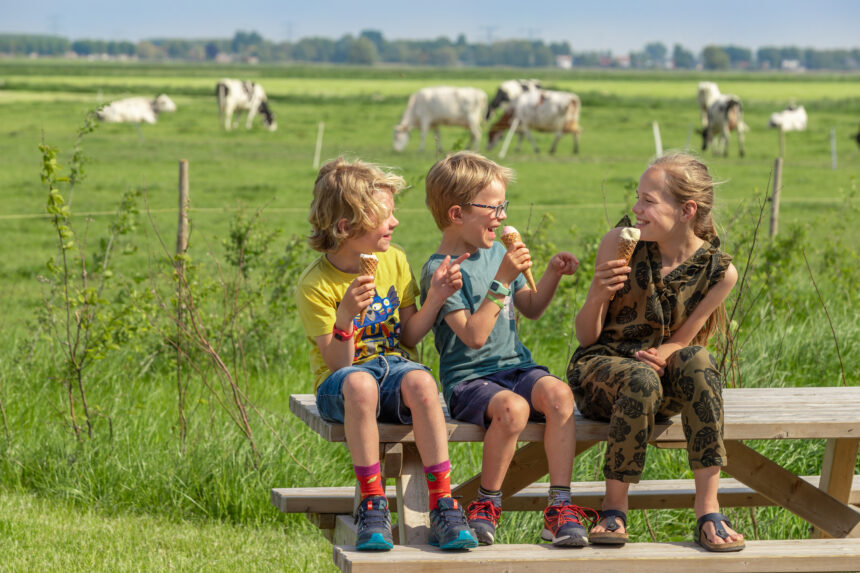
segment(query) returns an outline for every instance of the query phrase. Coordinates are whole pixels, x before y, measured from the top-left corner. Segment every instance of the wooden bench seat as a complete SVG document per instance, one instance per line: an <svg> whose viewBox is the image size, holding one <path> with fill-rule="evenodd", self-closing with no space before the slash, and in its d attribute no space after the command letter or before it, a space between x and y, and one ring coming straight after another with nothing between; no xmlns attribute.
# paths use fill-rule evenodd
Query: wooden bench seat
<svg viewBox="0 0 860 573"><path fill-rule="evenodd" d="M724 434L728 463L723 469L732 479L721 479L720 501L723 506L781 505L816 527L814 536L838 538L749 542L746 550L732 554L709 554L691 543L628 544L624 549L590 547L580 550L560 550L547 545L501 545L460 553L443 553L425 546L428 534L426 485L411 425L379 424L380 450L384 476L395 479L395 486L386 492L398 513L395 551L381 554L358 553L347 546L354 542L353 503L353 488L274 489L271 494L272 503L283 511L304 512L333 540L336 564L344 570L403 571L493 571L502 570L557 571L559 566L592 565L608 571L634 566L639 571L693 570L710 571L801 571L860 570L860 512L850 504L860 504L860 476L854 475L860 441L860 386L812 388L746 388L724 390ZM517 450L502 487L505 509L540 510L545 502L546 484L535 483L548 473L543 445L544 424L529 423L519 439L527 444ZM800 478L743 442L747 440L781 440L785 439L825 439L826 443L820 476ZM631 487L631 509L692 508L694 493L692 480L657 480ZM344 442L343 426L320 419L313 395L291 395L290 410L325 440ZM576 455L608 438L608 423L587 419L576 413ZM658 447L686 447L679 415L656 427L650 443ZM447 432L450 442L482 442L484 428L450 419L446 411ZM603 483L572 484L575 503L599 508ZM464 505L474 499L480 480L480 473L452 490Z"/></svg>
<svg viewBox="0 0 860 573"><path fill-rule="evenodd" d="M591 546L579 549L553 547L548 544L500 544L461 552L443 551L430 546L397 546L389 552L357 552L353 546L336 546L333 551L335 564L344 572L407 573L414 571L457 573L486 573L527 571L531 573L556 573L561 570L592 571L633 571L637 573L665 573L670 571L723 572L806 571L856 571L860 565L860 541L847 539L814 539L816 540L748 541L744 551L729 553L708 553L692 542L650 543L631 543L619 548Z"/></svg>
<svg viewBox="0 0 860 573"><path fill-rule="evenodd" d="M355 488L350 486L334 487L276 488L271 490L271 503L285 513L352 514L355 503ZM629 493L629 509L690 509L693 505L695 492L693 479L678 479L674 480L645 480L631 486ZM721 507L759 507L775 505L773 501L733 478L722 478L719 487L719 501ZM532 483L505 500L504 511L540 511L544 509L547 497L547 483ZM604 493L604 482L572 482L571 486L574 502L585 507L600 508ZM860 475L854 475L849 503L856 506L860 505ZM391 511L397 511L396 486L387 486L386 491ZM818 488L819 476L803 476L803 480Z"/></svg>

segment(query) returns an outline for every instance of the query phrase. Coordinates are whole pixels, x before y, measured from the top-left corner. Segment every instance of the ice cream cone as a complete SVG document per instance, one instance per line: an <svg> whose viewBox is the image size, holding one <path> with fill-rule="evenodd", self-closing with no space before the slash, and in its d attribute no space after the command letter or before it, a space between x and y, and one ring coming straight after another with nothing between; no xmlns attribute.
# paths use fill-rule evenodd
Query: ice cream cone
<svg viewBox="0 0 860 573"><path fill-rule="evenodd" d="M631 227L625 227L622 230L618 238L616 259L623 259L628 265L639 239L640 233L639 229ZM614 299L615 293L610 296L610 301Z"/></svg>
<svg viewBox="0 0 860 573"><path fill-rule="evenodd" d="M368 255L362 253L360 256L360 274L375 277L375 273L379 262L378 258L372 254ZM364 322L367 310L367 306L361 310L359 318L359 326Z"/></svg>
<svg viewBox="0 0 860 573"><path fill-rule="evenodd" d="M518 231L513 227L509 226L505 226L502 231L501 240L507 249L510 250L516 242L521 242L522 240ZM537 292L536 284L530 268L522 272L530 288L533 292Z"/></svg>

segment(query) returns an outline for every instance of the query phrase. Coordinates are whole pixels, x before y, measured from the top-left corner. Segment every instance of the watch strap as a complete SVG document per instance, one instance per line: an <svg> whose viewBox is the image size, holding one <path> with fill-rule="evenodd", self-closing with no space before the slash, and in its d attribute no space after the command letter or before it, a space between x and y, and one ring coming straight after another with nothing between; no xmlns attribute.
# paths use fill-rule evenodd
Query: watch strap
<svg viewBox="0 0 860 573"><path fill-rule="evenodd" d="M340 329L335 325L333 325L332 333L335 338L340 341L346 341L351 339L355 331L352 323L350 323L351 331L345 331Z"/></svg>
<svg viewBox="0 0 860 573"><path fill-rule="evenodd" d="M511 289L503 285L497 280L492 280L489 290L494 293L504 296L509 296L511 293Z"/></svg>

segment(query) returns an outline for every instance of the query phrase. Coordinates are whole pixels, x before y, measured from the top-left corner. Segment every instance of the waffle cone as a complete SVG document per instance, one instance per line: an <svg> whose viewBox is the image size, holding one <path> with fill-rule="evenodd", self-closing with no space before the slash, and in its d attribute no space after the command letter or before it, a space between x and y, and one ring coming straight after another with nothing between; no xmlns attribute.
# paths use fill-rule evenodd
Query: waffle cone
<svg viewBox="0 0 860 573"><path fill-rule="evenodd" d="M617 254L616 259L623 259L628 265L632 256L638 241L619 237L617 247ZM616 293L612 293L609 300L612 301L614 298Z"/></svg>
<svg viewBox="0 0 860 573"><path fill-rule="evenodd" d="M502 235L500 238L507 250L511 250L514 244L522 241L521 236L518 231ZM522 272L527 282L529 287L533 292L537 292L536 284L530 268Z"/></svg>
<svg viewBox="0 0 860 573"><path fill-rule="evenodd" d="M375 273L378 265L378 258L360 257L360 267L361 269L360 274L375 277ZM359 318L359 326L363 323L365 319L367 311L367 306L361 310Z"/></svg>

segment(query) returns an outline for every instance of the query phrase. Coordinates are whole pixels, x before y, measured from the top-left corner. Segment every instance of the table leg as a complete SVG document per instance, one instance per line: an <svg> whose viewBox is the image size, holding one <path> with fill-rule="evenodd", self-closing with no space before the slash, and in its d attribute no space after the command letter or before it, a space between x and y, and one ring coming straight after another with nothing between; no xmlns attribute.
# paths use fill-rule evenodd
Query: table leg
<svg viewBox="0 0 860 573"><path fill-rule="evenodd" d="M515 453L502 485L503 500L512 496L527 486L533 483L548 473L547 461L543 442L531 442L518 449ZM480 486L481 474L479 473L455 488L452 493L456 497L460 498L461 503L466 506L476 499L478 487ZM594 441L577 441L576 452L577 456L598 442Z"/></svg>
<svg viewBox="0 0 860 573"><path fill-rule="evenodd" d="M724 471L786 509L792 512L813 525L821 528L834 537L860 537L860 513L852 507L810 484L740 442L731 440L725 442L729 462Z"/></svg>
<svg viewBox="0 0 860 573"><path fill-rule="evenodd" d="M398 503L398 521L399 543L405 545L427 545L429 537L429 517L428 512L429 498L421 460L418 450L414 443L403 443L401 475L396 478L396 487Z"/></svg>
<svg viewBox="0 0 860 573"><path fill-rule="evenodd" d="M840 438L828 439L822 465L819 488L846 504L849 502L860 439ZM826 538L831 536L820 529L815 527L812 536L814 538Z"/></svg>

